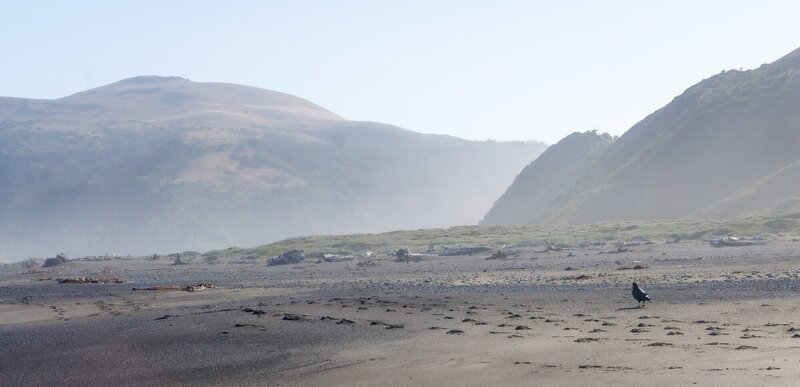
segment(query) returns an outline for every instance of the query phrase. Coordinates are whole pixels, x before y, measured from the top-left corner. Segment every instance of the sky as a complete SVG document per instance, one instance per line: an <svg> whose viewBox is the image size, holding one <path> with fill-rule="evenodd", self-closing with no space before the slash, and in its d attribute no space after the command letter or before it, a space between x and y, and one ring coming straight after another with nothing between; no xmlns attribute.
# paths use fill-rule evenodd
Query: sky
<svg viewBox="0 0 800 387"><path fill-rule="evenodd" d="M571 132L596 129L618 135L692 85L725 69L756 68L800 47L800 1L511 1L422 0L236 1L72 1L0 0L0 96L53 99L139 75L181 76L195 81L239 83L288 93L310 100L350 120L380 121L420 132L446 134L476 140L539 140L552 144Z"/></svg>

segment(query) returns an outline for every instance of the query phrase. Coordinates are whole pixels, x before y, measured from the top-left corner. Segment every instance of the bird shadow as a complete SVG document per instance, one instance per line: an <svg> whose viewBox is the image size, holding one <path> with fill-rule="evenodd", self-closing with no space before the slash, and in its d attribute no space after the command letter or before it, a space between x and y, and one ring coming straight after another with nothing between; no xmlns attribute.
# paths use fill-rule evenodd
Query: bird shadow
<svg viewBox="0 0 800 387"><path fill-rule="evenodd" d="M641 306L637 306L635 307L625 307L617 309L618 311L629 310L634 310L643 309L643 307Z"/></svg>

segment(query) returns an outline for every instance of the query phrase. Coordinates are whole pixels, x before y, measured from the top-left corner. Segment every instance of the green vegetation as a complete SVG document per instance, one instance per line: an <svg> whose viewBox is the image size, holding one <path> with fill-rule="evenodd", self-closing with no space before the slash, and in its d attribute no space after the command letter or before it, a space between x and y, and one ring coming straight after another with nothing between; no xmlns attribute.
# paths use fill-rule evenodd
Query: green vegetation
<svg viewBox="0 0 800 387"><path fill-rule="evenodd" d="M207 260L250 260L263 259L291 249L302 249L310 256L325 253L364 254L368 251L384 253L403 247L415 252L425 251L431 244L438 250L445 247L484 245L498 249L504 245L515 246L543 245L544 238L556 244L575 246L598 244L608 242L643 240L658 242L668 239L698 240L715 236L735 235L740 236L767 236L773 238L795 237L800 234L800 213L782 216L755 216L726 220L670 220L648 221L625 221L564 227L555 229L531 226L462 226L445 229L431 229L408 231L399 231L377 234L363 234L297 237L249 249L237 248L209 251L202 256Z"/></svg>

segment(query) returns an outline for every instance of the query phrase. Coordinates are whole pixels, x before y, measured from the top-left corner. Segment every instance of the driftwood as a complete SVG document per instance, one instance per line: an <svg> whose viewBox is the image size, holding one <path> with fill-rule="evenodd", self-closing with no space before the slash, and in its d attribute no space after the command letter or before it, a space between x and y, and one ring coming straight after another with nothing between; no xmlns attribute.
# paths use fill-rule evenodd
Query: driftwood
<svg viewBox="0 0 800 387"><path fill-rule="evenodd" d="M295 264L305 260L306 257L303 250L290 250L278 255L268 258L267 263L268 266L282 265L287 264Z"/></svg>
<svg viewBox="0 0 800 387"><path fill-rule="evenodd" d="M417 262L421 261L424 255L422 254L414 253L410 252L407 248L402 248L395 251L390 255L395 255L395 262L407 262L405 263L413 262Z"/></svg>
<svg viewBox="0 0 800 387"><path fill-rule="evenodd" d="M393 254L395 257L395 261L399 262L404 261L408 262L410 259L410 253L408 249L406 248L401 248L394 251Z"/></svg>
<svg viewBox="0 0 800 387"><path fill-rule="evenodd" d="M492 250L492 248L485 246L477 246L473 247L465 247L445 248L438 256L456 256L469 255L486 252Z"/></svg>
<svg viewBox="0 0 800 387"><path fill-rule="evenodd" d="M544 239L545 245L546 243L546 248L543 250L534 250L535 253L542 253L554 251L556 252L565 250L564 249L564 248L560 246L552 244L548 240Z"/></svg>
<svg viewBox="0 0 800 387"><path fill-rule="evenodd" d="M322 260L325 262L338 262L351 261L355 259L356 257L352 255L327 254L324 254Z"/></svg>
<svg viewBox="0 0 800 387"><path fill-rule="evenodd" d="M42 267L52 267L68 262L68 259L65 254L61 253L60 253L54 258L47 258L44 263Z"/></svg>
<svg viewBox="0 0 800 387"><path fill-rule="evenodd" d="M200 283L200 284L184 286L176 285L162 285L154 286L143 288L133 288L134 291L145 291L143 290L152 291L178 290L182 290L190 292L193 292L216 287L212 284L208 283Z"/></svg>
<svg viewBox="0 0 800 387"><path fill-rule="evenodd" d="M562 251L563 249L562 247L555 245L552 244L547 240L546 239L544 240L547 246L547 251Z"/></svg>
<svg viewBox="0 0 800 387"><path fill-rule="evenodd" d="M718 238L712 239L708 242L714 247L736 247L756 245L763 245L767 243L764 240L746 239L735 237L726 237L724 238Z"/></svg>

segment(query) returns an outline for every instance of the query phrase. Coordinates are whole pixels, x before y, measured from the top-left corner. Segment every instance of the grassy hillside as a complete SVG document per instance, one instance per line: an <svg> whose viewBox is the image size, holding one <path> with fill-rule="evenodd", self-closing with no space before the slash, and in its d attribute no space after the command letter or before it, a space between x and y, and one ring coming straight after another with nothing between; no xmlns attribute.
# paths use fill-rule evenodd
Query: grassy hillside
<svg viewBox="0 0 800 387"><path fill-rule="evenodd" d="M553 147L548 154L549 158L568 162L546 164L539 158L525 170L539 171L520 176L486 217L489 224L528 224L547 225L592 223L625 219L729 218L756 213L783 213L800 211L800 185L796 179L800 145L800 49L772 63L747 71L726 71L708 78L689 88L665 106L640 121L595 157L589 157L577 163L569 162L577 154L591 154L579 146ZM545 174L556 177L539 181Z"/></svg>
<svg viewBox="0 0 800 387"><path fill-rule="evenodd" d="M520 225L531 224L530 220L547 218L562 209L569 194L565 189L572 187L589 177L599 158L613 143L614 138L607 134L598 134L594 130L582 133L573 133L549 148L533 162L524 168L504 194L496 201L491 209L481 221L481 225L499 225L503 224Z"/></svg>
<svg viewBox="0 0 800 387"><path fill-rule="evenodd" d="M472 246L483 245L493 248L500 248L504 245L515 246L542 246L545 239L558 244L572 246L639 240L647 240L659 243L672 238L680 238L684 240L700 240L714 236L764 236L772 238L797 238L800 234L800 213L781 216L755 216L725 220L674 220L609 222L589 225L569 226L553 229L531 226L465 226L442 229L430 229L372 234L361 234L326 236L313 236L294 238L252 248L234 248L210 251L203 254L203 259L209 262L233 260L251 260L258 261L291 249L300 249L311 255L330 253L352 254L363 255L368 251L384 253L400 248L408 248L413 252L423 252L432 244L437 251L444 247Z"/></svg>

